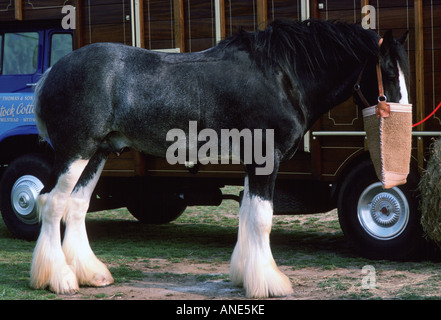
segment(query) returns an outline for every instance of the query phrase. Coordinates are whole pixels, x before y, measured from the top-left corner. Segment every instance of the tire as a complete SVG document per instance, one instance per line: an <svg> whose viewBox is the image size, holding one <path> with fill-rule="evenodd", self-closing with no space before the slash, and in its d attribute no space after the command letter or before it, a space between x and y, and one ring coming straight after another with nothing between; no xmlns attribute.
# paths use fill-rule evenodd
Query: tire
<svg viewBox="0 0 441 320"><path fill-rule="evenodd" d="M346 239L360 256L371 259L402 260L407 260L416 258L424 243L422 227L420 223L420 214L418 210L417 181L416 175L411 172L405 185L388 189L384 189L376 176L374 168L370 160L364 160L353 168L342 183L338 199L338 214L340 224Z"/></svg>
<svg viewBox="0 0 441 320"><path fill-rule="evenodd" d="M14 237L31 241L36 240L39 234L41 226L36 208L36 203L38 195L50 177L51 167L50 161L44 156L37 154L27 154L16 159L6 168L0 184L1 208L1 213L5 224Z"/></svg>
<svg viewBox="0 0 441 320"><path fill-rule="evenodd" d="M178 196L180 195L173 193L163 193L160 192L156 193L150 193L143 197L141 196L133 199L127 207L131 214L141 222L147 224L166 224L178 218L185 210L187 206L185 201Z"/></svg>

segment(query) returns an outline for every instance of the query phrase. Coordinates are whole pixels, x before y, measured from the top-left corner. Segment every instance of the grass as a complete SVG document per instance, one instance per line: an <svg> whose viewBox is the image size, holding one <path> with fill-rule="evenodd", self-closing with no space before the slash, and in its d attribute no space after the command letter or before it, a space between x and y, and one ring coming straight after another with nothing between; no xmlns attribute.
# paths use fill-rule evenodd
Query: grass
<svg viewBox="0 0 441 320"><path fill-rule="evenodd" d="M271 238L273 254L279 266L286 266L296 273L311 269L331 275L318 281L314 289L334 299L382 299L386 291L389 298L404 299L441 299L441 276L438 263L430 261L402 263L386 261L370 261L354 255L346 242L339 226L336 210L325 214L302 216L274 216ZM144 225L137 222L126 209L120 209L89 213L87 219L87 229L91 246L97 256L108 265L117 283L123 283L143 278L145 274L133 265L141 264L155 271L157 277L169 277L190 276L160 272L159 267L155 265L154 259L165 259L172 263L191 262L216 264L229 262L237 237L238 213L239 203L227 199L218 207L189 207L184 214L172 223L164 225ZM32 290L29 286L29 269L35 243L14 239L1 221L0 224L0 300L52 300L61 298L45 290ZM377 287L373 290L362 290L361 285L361 269L366 265L375 265L377 277ZM228 274L210 275L194 275L199 281L214 280L228 280ZM229 193L238 192L237 188L230 187L223 190ZM395 288L388 283L409 283ZM101 296L94 298L109 299L114 297ZM347 271L343 276L339 274L340 270Z"/></svg>

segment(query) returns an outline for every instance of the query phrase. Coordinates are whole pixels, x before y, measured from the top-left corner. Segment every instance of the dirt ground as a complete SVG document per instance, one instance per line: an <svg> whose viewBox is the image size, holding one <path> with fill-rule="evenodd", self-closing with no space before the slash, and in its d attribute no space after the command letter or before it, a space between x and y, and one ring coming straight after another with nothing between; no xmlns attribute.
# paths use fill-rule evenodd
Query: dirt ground
<svg viewBox="0 0 441 320"><path fill-rule="evenodd" d="M155 264L161 266L159 271L147 267L142 264L130 266L142 271L145 277L141 280L135 280L125 283L118 283L107 287L99 288L83 287L76 295L59 297L65 300L103 300L231 300L241 300L246 299L243 289L233 286L229 280L203 280L205 279L229 273L229 263L214 264L195 264L187 261L176 263L160 259L155 259ZM376 271L374 279L369 278L369 271L353 268L336 268L332 270L324 270L320 268L310 267L295 270L291 267L281 266L280 268L291 280L294 291L293 295L269 299L288 300L323 300L342 299L361 299L365 298L378 299L397 299L397 293L405 291L407 288L424 286L433 275L409 271L384 270Z"/></svg>
<svg viewBox="0 0 441 320"><path fill-rule="evenodd" d="M293 294L285 297L270 298L267 300L338 300L345 299L356 300L375 299L384 300L399 299L403 300L414 299L441 299L441 270L438 262L416 262L394 263L386 261L374 261L366 260L366 266L363 260L361 264L337 265L331 267L311 266L284 265L278 262L275 254L275 259L281 271L290 278L293 288ZM58 296L64 300L222 300L247 300L244 289L236 287L229 281L229 263L225 261L203 263L185 259L172 260L168 259L154 258L128 264L129 269L140 271L143 276L124 282L118 282L110 286L100 288L82 287L77 294L70 296ZM321 222L332 221L336 219L335 214L331 212L319 216ZM346 255L348 249L346 245L338 245L329 252L339 252ZM308 221L306 217L285 218L288 219L303 219L301 223Z"/></svg>

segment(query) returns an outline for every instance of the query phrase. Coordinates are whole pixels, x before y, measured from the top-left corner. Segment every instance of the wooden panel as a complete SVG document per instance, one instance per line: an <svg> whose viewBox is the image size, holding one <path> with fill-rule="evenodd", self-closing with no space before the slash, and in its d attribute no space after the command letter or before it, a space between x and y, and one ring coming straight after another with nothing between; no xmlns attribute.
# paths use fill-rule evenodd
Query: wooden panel
<svg viewBox="0 0 441 320"><path fill-rule="evenodd" d="M125 12L125 9L130 9L130 7L125 8L121 4L105 4L97 6L98 5L92 5L89 7L84 7L89 17L88 21L87 19L87 24L95 25L100 24L115 24L126 23L126 18L124 14L130 15L130 11Z"/></svg>
<svg viewBox="0 0 441 320"><path fill-rule="evenodd" d="M146 156L146 174L150 176L187 177L193 177L197 178L206 177L220 177L229 178L242 177L244 173L244 166L240 164L235 165L231 164L227 165L219 165L210 164L204 165L199 167L197 174L192 173L183 165L170 165L165 159L148 156Z"/></svg>
<svg viewBox="0 0 441 320"><path fill-rule="evenodd" d="M14 12L15 8L14 1L12 0L0 0L0 22L13 21L15 20L15 17Z"/></svg>
<svg viewBox="0 0 441 320"><path fill-rule="evenodd" d="M214 1L198 0L184 0L185 20L185 27L186 49L189 52L200 51L216 45L215 15L214 8Z"/></svg>
<svg viewBox="0 0 441 320"><path fill-rule="evenodd" d="M21 0L15 0L14 2L15 6L14 15L16 20L23 20L23 11L22 4L23 4Z"/></svg>
<svg viewBox="0 0 441 320"><path fill-rule="evenodd" d="M174 36L174 31L173 26L169 20L165 20L151 21L147 20L144 27L145 31L145 47L150 50L159 49L166 49L175 47Z"/></svg>
<svg viewBox="0 0 441 320"><path fill-rule="evenodd" d="M199 51L211 47L215 45L215 24L214 1L198 0L184 0L183 5L185 21L184 24L185 43L186 51L190 52ZM145 13L144 17L145 23L146 47L150 49L170 48L176 46L175 42L173 24L170 22L174 14L173 9L172 0L165 1L161 0L144 0ZM226 35L231 35L236 32L241 27L252 32L256 29L258 21L257 12L259 3L255 0L242 1L234 0L225 0L224 5L225 25ZM273 0L267 1L267 14L269 19L276 18L281 18L298 19L299 1L293 1L283 0L279 1Z"/></svg>
<svg viewBox="0 0 441 320"><path fill-rule="evenodd" d="M333 181L341 172L349 162L364 152L364 137L339 137L332 136L328 137L317 137L320 141L321 148L320 152L321 156L321 169L320 167L321 178L326 181Z"/></svg>
<svg viewBox="0 0 441 320"><path fill-rule="evenodd" d="M255 31L257 27L256 4L256 0L225 0L226 31L227 36L237 33L240 28L243 28L248 31Z"/></svg>
<svg viewBox="0 0 441 320"><path fill-rule="evenodd" d="M41 0L32 0L30 1L24 1L22 6L23 10L23 20L50 20L48 19L60 20L60 24L61 26L61 21L64 16L61 12L61 8L65 5L75 5L73 0L68 1L58 0L47 0L49 1Z"/></svg>
<svg viewBox="0 0 441 320"><path fill-rule="evenodd" d="M267 13L268 11L268 19L271 21L278 19L300 20L300 0L268 0L267 2L268 8Z"/></svg>
<svg viewBox="0 0 441 320"><path fill-rule="evenodd" d="M332 109L327 113L322 116L320 123L320 130L335 130L346 131L353 130L358 131L363 130L363 124L362 115L360 109L354 104L352 96L348 100Z"/></svg>
<svg viewBox="0 0 441 320"><path fill-rule="evenodd" d="M131 45L132 41L131 36L130 7L130 0L122 0L118 1L114 0L110 1L90 1L91 5L89 7L89 1L83 0L81 4L81 21L82 26L81 31L81 44L84 45L97 42L119 42Z"/></svg>
<svg viewBox="0 0 441 320"><path fill-rule="evenodd" d="M318 15L317 19L318 18L326 20L341 20L354 23L361 23L361 1L356 1L336 0L331 1L318 1L324 5L324 9L317 11Z"/></svg>
<svg viewBox="0 0 441 320"><path fill-rule="evenodd" d="M209 164L200 166L197 174L192 173L183 165L171 165L164 159L146 156L147 175L152 176L166 176L203 178L206 177L241 178L244 176L244 166L241 164ZM279 177L284 178L311 178L311 167L310 154L300 152L294 159L284 162L280 165Z"/></svg>
<svg viewBox="0 0 441 320"><path fill-rule="evenodd" d="M94 25L89 25L86 30L83 34L83 45L87 44L101 42L117 42L124 43L130 45L131 43L130 30L121 27L121 24L98 24Z"/></svg>
<svg viewBox="0 0 441 320"><path fill-rule="evenodd" d="M15 7L12 0L0 0L0 22L14 21L15 20L14 11Z"/></svg>
<svg viewBox="0 0 441 320"><path fill-rule="evenodd" d="M62 5L74 5L74 0L28 0L26 1L20 0L21 8L17 8L17 14L14 13L16 9L14 0L0 0L0 22L13 21L18 20L15 18L22 18L20 20L28 21L39 20L59 20L61 26L61 20L64 16L61 12Z"/></svg>
<svg viewBox="0 0 441 320"><path fill-rule="evenodd" d="M174 17L174 5L173 0L144 0L143 7L144 5L144 35L145 39L144 41L146 49L165 49L174 48L177 46L175 42Z"/></svg>
<svg viewBox="0 0 441 320"><path fill-rule="evenodd" d="M140 174L139 169L137 166L137 151L128 151L130 152L125 152L118 157L114 154L110 155L104 167L102 175L105 176L116 176L114 175L123 176L134 176Z"/></svg>
<svg viewBox="0 0 441 320"><path fill-rule="evenodd" d="M312 167L311 154L303 152L299 150L296 154L291 160L281 163L279 168L279 172L278 176L282 178L304 178L308 179L312 177Z"/></svg>

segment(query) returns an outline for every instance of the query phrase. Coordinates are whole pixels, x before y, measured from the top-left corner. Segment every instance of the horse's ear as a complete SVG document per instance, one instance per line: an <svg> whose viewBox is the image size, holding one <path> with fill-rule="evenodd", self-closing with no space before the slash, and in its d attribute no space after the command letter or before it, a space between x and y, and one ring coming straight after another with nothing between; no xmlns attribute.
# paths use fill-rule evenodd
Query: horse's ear
<svg viewBox="0 0 441 320"><path fill-rule="evenodd" d="M388 29L390 30L387 30L383 37L383 40L380 46L380 51L382 55L387 55L389 52L389 50L393 43L394 39L393 40L392 30Z"/></svg>
<svg viewBox="0 0 441 320"><path fill-rule="evenodd" d="M408 35L409 31L407 30L396 40L402 45L404 45L405 41L406 42Z"/></svg>

